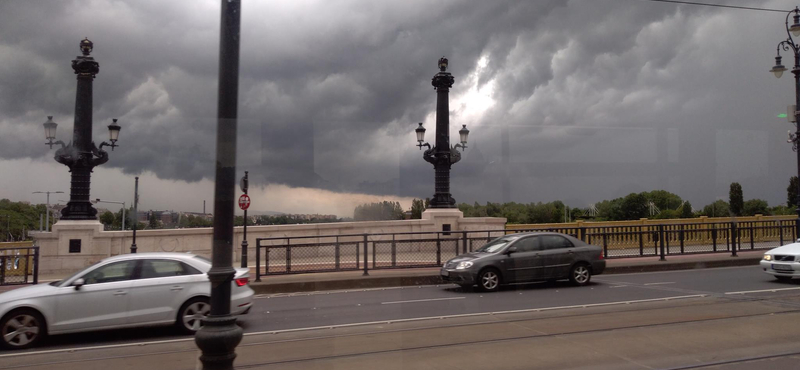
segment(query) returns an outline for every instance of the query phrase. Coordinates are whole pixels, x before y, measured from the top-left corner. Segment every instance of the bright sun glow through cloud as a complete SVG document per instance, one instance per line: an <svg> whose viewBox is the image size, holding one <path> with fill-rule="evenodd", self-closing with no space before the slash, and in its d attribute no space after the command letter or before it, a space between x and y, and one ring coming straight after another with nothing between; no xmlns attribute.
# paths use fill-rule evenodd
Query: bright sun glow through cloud
<svg viewBox="0 0 800 370"><path fill-rule="evenodd" d="M493 79L479 86L480 77L489 63L488 56L482 56L477 62L476 67L473 72L464 78L470 88L461 94L456 93L453 100L452 109L457 118L451 120L451 128L459 128L465 124L469 128L480 122L485 112L495 104L493 97L495 86L495 80Z"/></svg>

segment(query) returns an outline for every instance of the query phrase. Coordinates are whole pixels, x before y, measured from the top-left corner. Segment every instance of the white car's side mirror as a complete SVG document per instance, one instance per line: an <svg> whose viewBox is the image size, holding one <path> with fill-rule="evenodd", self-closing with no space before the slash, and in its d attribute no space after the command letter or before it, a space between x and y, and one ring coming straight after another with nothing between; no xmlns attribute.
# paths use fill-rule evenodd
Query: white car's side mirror
<svg viewBox="0 0 800 370"><path fill-rule="evenodd" d="M74 283L70 284L75 287L75 290L79 290L81 286L83 286L85 283L84 279L80 278L72 282Z"/></svg>

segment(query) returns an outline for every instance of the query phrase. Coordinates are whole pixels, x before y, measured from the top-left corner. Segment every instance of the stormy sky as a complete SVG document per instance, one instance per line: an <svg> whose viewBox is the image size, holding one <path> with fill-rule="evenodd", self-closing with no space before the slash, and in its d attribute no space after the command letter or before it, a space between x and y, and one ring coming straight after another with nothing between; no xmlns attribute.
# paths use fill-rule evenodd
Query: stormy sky
<svg viewBox="0 0 800 370"><path fill-rule="evenodd" d="M434 142L436 93L430 83L440 57L447 56L455 81L450 94L451 144L455 144L462 124L471 130L468 147L461 162L453 165L451 191L457 202L529 202L562 200L574 208L636 192L663 189L677 193L697 208L727 196L730 182L741 182L746 199L761 198L773 205L785 203L787 182L797 169L797 156L786 142L786 131L795 127L779 116L794 99L791 73L778 80L771 73L777 43L786 39L785 13L675 4L640 0L432 1L242 1L237 172L250 171L252 210L350 215L355 204L379 200L399 200L407 209L411 199L433 195L433 170L415 146L414 129L420 121L428 128L427 141ZM69 142L74 114L76 79L70 65L84 36L92 40L100 71L94 82L94 136L97 143L108 138L106 126L117 117L122 128L118 147L93 175L92 197L128 202L133 198L134 176L140 176L141 209L202 211L202 200L213 201L220 3L214 0L110 0L64 1L10 0L0 2L0 198L45 202L31 191L70 191L67 168L53 161L53 152L44 143L42 124L50 114L59 125L57 138ZM789 10L796 4L787 1L705 0L709 3ZM785 65L790 66L793 58L783 51ZM50 203L69 199L53 195Z"/></svg>

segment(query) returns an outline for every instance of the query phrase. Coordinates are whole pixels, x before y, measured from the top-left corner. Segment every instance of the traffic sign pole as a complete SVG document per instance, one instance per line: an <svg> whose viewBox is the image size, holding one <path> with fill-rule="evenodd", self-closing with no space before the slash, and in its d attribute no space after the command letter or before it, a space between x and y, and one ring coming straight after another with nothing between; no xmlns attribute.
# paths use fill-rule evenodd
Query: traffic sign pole
<svg viewBox="0 0 800 370"><path fill-rule="evenodd" d="M247 256L248 256L247 228L247 208L249 208L250 199L247 195L248 185L248 171L245 171L245 174L240 183L241 188L244 193L244 197L246 197L246 205L243 209L244 213L243 240L241 246L242 249L241 254L241 268L248 268ZM240 197L240 207L242 202Z"/></svg>

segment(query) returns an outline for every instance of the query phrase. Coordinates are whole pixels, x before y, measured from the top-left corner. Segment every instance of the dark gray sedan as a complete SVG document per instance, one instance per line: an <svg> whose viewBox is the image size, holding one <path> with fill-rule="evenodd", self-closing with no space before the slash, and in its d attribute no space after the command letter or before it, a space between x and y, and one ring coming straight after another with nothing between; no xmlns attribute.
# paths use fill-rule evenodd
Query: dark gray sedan
<svg viewBox="0 0 800 370"><path fill-rule="evenodd" d="M575 285L586 285L594 274L602 274L606 264L601 247L590 245L569 235L549 232L534 232L508 235L495 239L473 252L458 256L446 262L441 269L441 276L444 281L452 282L465 287L476 285L483 291L495 291L502 284L549 280L569 279Z"/></svg>

